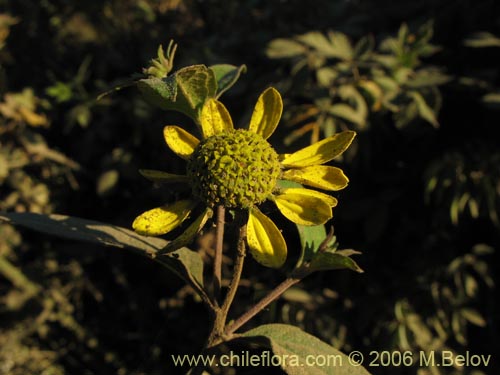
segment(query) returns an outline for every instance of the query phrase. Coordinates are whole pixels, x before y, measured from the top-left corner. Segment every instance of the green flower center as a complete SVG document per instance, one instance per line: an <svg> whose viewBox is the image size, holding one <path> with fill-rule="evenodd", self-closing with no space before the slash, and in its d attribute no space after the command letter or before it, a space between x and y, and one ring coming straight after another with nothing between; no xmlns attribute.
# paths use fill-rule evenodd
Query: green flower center
<svg viewBox="0 0 500 375"><path fill-rule="evenodd" d="M249 208L262 202L269 197L276 185L280 172L280 165L277 154L267 141L257 134L247 130L241 129L215 135L200 142L188 163L187 172L192 188L193 194L211 207L220 204L233 208Z"/></svg>

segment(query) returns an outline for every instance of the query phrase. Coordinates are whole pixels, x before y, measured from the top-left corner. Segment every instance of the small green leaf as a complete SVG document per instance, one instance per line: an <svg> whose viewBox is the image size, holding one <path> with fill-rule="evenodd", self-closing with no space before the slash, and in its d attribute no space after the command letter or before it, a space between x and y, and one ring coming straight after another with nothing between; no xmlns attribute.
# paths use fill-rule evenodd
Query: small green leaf
<svg viewBox="0 0 500 375"><path fill-rule="evenodd" d="M315 254L310 264L310 271L319 271L341 269L349 269L359 273L363 273L364 272L354 260L349 256L354 255L361 254L360 252L353 250L348 249L344 250L338 250L334 252L330 251L325 251Z"/></svg>
<svg viewBox="0 0 500 375"><path fill-rule="evenodd" d="M328 88L332 86L336 78L338 77L339 73L338 71L331 67L320 67L316 72L316 76L319 86L323 87Z"/></svg>
<svg viewBox="0 0 500 375"><path fill-rule="evenodd" d="M335 116L351 122L357 125L361 126L365 125L366 120L363 116L363 114L352 107L348 105L343 103L338 103L340 104L335 104L331 106L328 110L329 113Z"/></svg>
<svg viewBox="0 0 500 375"><path fill-rule="evenodd" d="M375 41L373 35L362 37L355 45L353 54L356 58L361 60L369 58L372 53L375 46Z"/></svg>
<svg viewBox="0 0 500 375"><path fill-rule="evenodd" d="M331 31L327 34L334 52L332 56L344 60L350 60L353 58L354 54L353 48L348 36L340 32L333 32Z"/></svg>
<svg viewBox="0 0 500 375"><path fill-rule="evenodd" d="M165 110L175 110L185 114L198 122L200 112L206 100L215 97L217 86L214 71L203 65L196 65L186 67L177 71L173 74L161 79L154 77L140 80L137 84L139 89L149 103Z"/></svg>
<svg viewBox="0 0 500 375"><path fill-rule="evenodd" d="M217 84L217 92L215 98L219 98L220 96L234 85L239 78L241 74L246 72L247 69L245 65L242 65L238 67L228 64L217 64L209 67L214 73Z"/></svg>
<svg viewBox="0 0 500 375"><path fill-rule="evenodd" d="M30 213L10 213L0 212L0 221L18 225L44 233L68 239L121 248L127 248L135 251L140 254L153 259L164 265L191 285L201 294L205 294L203 287L203 261L198 253L185 248L180 249L166 255L156 255L161 250L169 243L165 239L142 236L128 229L95 221L61 215L45 215Z"/></svg>
<svg viewBox="0 0 500 375"><path fill-rule="evenodd" d="M435 127L439 126L434 110L428 105L422 95L417 92L413 91L408 94L414 99L414 101L416 104L419 115L424 119L430 123Z"/></svg>
<svg viewBox="0 0 500 375"><path fill-rule="evenodd" d="M316 50L322 55L326 57L339 57L339 52L335 50L330 41L327 37L320 32L316 31L312 31L305 34L299 35L297 38L299 41Z"/></svg>
<svg viewBox="0 0 500 375"><path fill-rule="evenodd" d="M442 73L440 70L436 69L428 68L430 69L425 69L414 72L410 78L405 82L406 86L413 88L419 88L433 86L437 86L445 84L451 81L452 77Z"/></svg>
<svg viewBox="0 0 500 375"><path fill-rule="evenodd" d="M271 41L267 47L266 52L267 56L272 59L285 58L289 58L304 54L306 52L306 48L301 44L293 40L289 39L278 38Z"/></svg>
<svg viewBox="0 0 500 375"><path fill-rule="evenodd" d="M260 342L264 341L265 346L270 348L275 356L281 361L280 366L288 375L301 375L305 374L320 375L369 375L369 372L362 366L354 366L348 356L338 350L315 337L293 326L282 324L270 324L260 326L244 333L242 337L249 340Z"/></svg>
<svg viewBox="0 0 500 375"><path fill-rule="evenodd" d="M358 116L363 119L363 124L366 123L366 119L368 115L368 106L364 97L355 86L351 85L341 85L338 91L340 96L342 100L354 106L355 109Z"/></svg>
<svg viewBox="0 0 500 375"><path fill-rule="evenodd" d="M108 194L113 191L117 184L119 179L119 174L117 170L110 170L105 172L100 175L97 181L96 189L98 196L104 196Z"/></svg>
<svg viewBox="0 0 500 375"><path fill-rule="evenodd" d="M465 39L464 44L469 47L477 48L494 47L500 47L500 38L491 33L487 32L479 32L472 34L469 38Z"/></svg>
<svg viewBox="0 0 500 375"><path fill-rule="evenodd" d="M299 225L297 223L297 227L300 239L301 245L301 254L300 258L296 267L298 267L305 262L309 262L313 258L314 254L318 251L319 247L326 238L327 234L324 225L307 226Z"/></svg>

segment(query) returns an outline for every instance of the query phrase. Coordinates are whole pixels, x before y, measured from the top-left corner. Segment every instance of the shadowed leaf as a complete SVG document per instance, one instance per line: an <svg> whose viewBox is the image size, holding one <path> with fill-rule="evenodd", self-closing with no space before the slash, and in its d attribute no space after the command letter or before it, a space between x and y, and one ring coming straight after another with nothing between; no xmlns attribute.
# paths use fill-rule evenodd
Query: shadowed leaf
<svg viewBox="0 0 500 375"><path fill-rule="evenodd" d="M272 350L273 354L281 359L280 367L289 375L300 375L304 374L321 375L369 375L369 373L363 366L353 366L350 362L348 356L338 350L315 337L293 326L282 324L270 324L260 326L244 333L243 338L262 342ZM310 358L325 359L325 365L321 366L319 360L315 365L310 363ZM326 363L327 358L330 363Z"/></svg>
<svg viewBox="0 0 500 375"><path fill-rule="evenodd" d="M128 229L95 221L61 215L45 215L30 213L8 213L0 212L0 221L2 221L21 226L44 233L68 239L121 248L127 248L150 258L164 265L194 287L198 293L203 293L203 262L199 254L186 248L182 248L167 255L157 255L157 252L166 247L169 241L159 238L142 236Z"/></svg>
<svg viewBox="0 0 500 375"><path fill-rule="evenodd" d="M245 65L237 66L232 65L228 64L217 64L209 67L214 73L217 84L217 92L215 98L219 98L222 94L232 87L240 77L242 73L245 73L247 69Z"/></svg>

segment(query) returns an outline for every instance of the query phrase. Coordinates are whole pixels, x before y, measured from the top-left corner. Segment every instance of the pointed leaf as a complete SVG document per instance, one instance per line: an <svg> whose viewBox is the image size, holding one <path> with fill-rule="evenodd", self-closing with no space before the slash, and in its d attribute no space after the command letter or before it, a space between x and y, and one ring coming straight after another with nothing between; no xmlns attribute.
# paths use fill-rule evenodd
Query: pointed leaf
<svg viewBox="0 0 500 375"><path fill-rule="evenodd" d="M10 213L0 212L0 221L4 221L15 225L19 225L36 231L63 238L119 248L127 248L147 257L155 260L164 265L191 285L200 293L204 294L203 287L203 261L198 253L185 248L180 249L167 255L157 255L158 251L166 247L169 241L159 238L141 236L132 230L95 221L62 215L45 215L30 213Z"/></svg>
<svg viewBox="0 0 500 375"><path fill-rule="evenodd" d="M304 54L306 52L306 48L302 44L295 41L291 39L278 38L271 41L266 49L266 53L269 58L273 59L284 58L288 58Z"/></svg>
<svg viewBox="0 0 500 375"><path fill-rule="evenodd" d="M500 47L500 38L489 32L478 32L473 34L464 41L464 44L469 47L477 48L492 47Z"/></svg>
<svg viewBox="0 0 500 375"><path fill-rule="evenodd" d="M160 183L187 183L190 179L185 175L178 175L156 170L142 169L138 171L141 175L153 182Z"/></svg>
<svg viewBox="0 0 500 375"><path fill-rule="evenodd" d="M294 326L283 324L269 324L260 326L244 333L242 337L250 340L260 342L264 341L266 347L269 347L275 356L282 359L280 366L285 373L289 375L301 375L305 374L318 375L369 375L369 372L362 366L353 366L350 362L348 356L326 343ZM316 363L311 363L312 358L317 359ZM323 362L319 360L325 360L324 364L320 366Z"/></svg>
<svg viewBox="0 0 500 375"><path fill-rule="evenodd" d="M297 227L301 244L301 255L297 263L296 268L300 266L305 262L309 262L312 258L314 254L318 251L319 247L326 238L327 236L326 230L324 225L306 226L297 224Z"/></svg>
<svg viewBox="0 0 500 375"><path fill-rule="evenodd" d="M316 271L332 270L341 269L349 269L360 273L364 272L353 259L350 258L350 255L357 254L361 253L353 250L339 250L334 252L329 251L325 251L315 254L310 264L310 268L311 272Z"/></svg>
<svg viewBox="0 0 500 375"><path fill-rule="evenodd" d="M208 67L214 72L215 79L217 83L217 90L215 98L217 99L225 92L233 86L240 77L241 74L246 72L247 69L245 65L237 66L232 65L228 64L219 64Z"/></svg>
<svg viewBox="0 0 500 375"><path fill-rule="evenodd" d="M357 125L362 126L366 124L366 118L364 117L362 112L354 108L349 105L343 103L339 103L331 106L328 110L329 113L335 116L351 122Z"/></svg>
<svg viewBox="0 0 500 375"><path fill-rule="evenodd" d="M430 123L435 127L440 126L437 120L435 111L428 105L423 97L420 93L414 91L409 93L409 94L414 100L416 104L419 115L424 119Z"/></svg>

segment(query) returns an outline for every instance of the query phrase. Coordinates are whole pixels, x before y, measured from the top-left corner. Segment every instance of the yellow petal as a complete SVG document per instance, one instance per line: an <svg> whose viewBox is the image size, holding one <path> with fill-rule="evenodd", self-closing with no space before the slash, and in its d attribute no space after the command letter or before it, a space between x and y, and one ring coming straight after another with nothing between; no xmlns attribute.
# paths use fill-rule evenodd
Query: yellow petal
<svg viewBox="0 0 500 375"><path fill-rule="evenodd" d="M282 99L280 93L274 88L270 87L261 94L255 106L249 125L249 130L261 135L266 140L275 130L281 118L283 107Z"/></svg>
<svg viewBox="0 0 500 375"><path fill-rule="evenodd" d="M285 190L280 194L273 198L278 208L283 215L291 221L297 224L310 226L323 224L332 218L332 207L337 206L337 200L333 197L313 190L301 188L291 188Z"/></svg>
<svg viewBox="0 0 500 375"><path fill-rule="evenodd" d="M204 138L207 138L211 136L222 132L227 131L233 130L233 125L231 117L228 111L223 104L219 101L215 99L209 98L205 103L202 109L200 121L203 135Z"/></svg>
<svg viewBox="0 0 500 375"><path fill-rule="evenodd" d="M212 211L210 208L206 208L204 212L191 224L189 226L182 234L170 242L168 244L166 247L159 251L159 254L163 254L171 252L176 250L191 243L199 231L203 228L207 221L212 215Z"/></svg>
<svg viewBox="0 0 500 375"><path fill-rule="evenodd" d="M138 171L141 175L153 182L164 183L187 183L189 180L187 176L183 175L173 174L156 170L142 169Z"/></svg>
<svg viewBox="0 0 500 375"><path fill-rule="evenodd" d="M350 131L345 131L327 138L310 146L304 148L296 152L283 157L282 164L286 167L302 167L323 164L342 154L349 146L357 133Z"/></svg>
<svg viewBox="0 0 500 375"><path fill-rule="evenodd" d="M177 126L166 126L164 129L164 137L166 142L170 149L180 157L186 160L188 160L194 151L199 142L199 140L188 132L181 128Z"/></svg>
<svg viewBox="0 0 500 375"><path fill-rule="evenodd" d="M171 204L156 208L145 212L135 219L132 225L133 229L138 233L144 235L156 236L168 233L182 223L188 216L197 203L191 200L181 200Z"/></svg>
<svg viewBox="0 0 500 375"><path fill-rule="evenodd" d="M319 165L315 165L297 169L292 169L284 171L282 177L284 179L289 180L317 188L336 191L345 188L349 181L341 169L335 167Z"/></svg>
<svg viewBox="0 0 500 375"><path fill-rule="evenodd" d="M285 262L287 254L287 249L285 241L281 233L274 223L266 216L260 212L257 208L252 208L249 213L249 217L247 227L247 240L250 251L255 260L266 267L277 268L281 267Z"/></svg>

